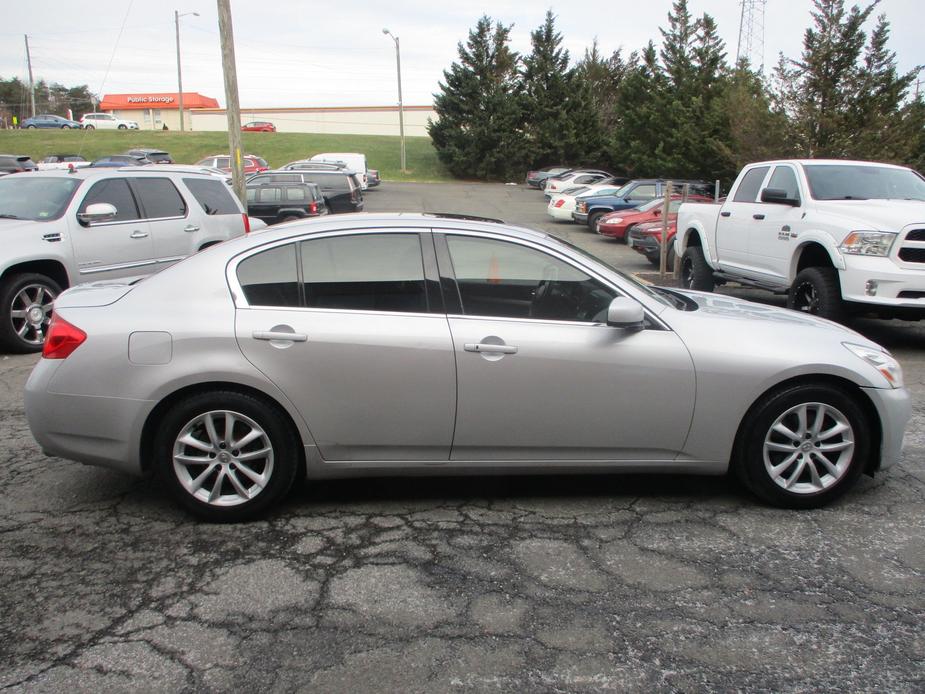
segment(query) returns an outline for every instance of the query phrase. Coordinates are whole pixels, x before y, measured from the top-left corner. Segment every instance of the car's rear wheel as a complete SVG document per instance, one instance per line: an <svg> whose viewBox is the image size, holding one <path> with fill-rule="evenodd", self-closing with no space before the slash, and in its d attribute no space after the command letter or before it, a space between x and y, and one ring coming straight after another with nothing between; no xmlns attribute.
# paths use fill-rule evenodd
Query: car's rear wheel
<svg viewBox="0 0 925 694"><path fill-rule="evenodd" d="M61 291L60 286L52 279L44 275L33 273L11 275L0 284L0 345L5 351L17 353L41 352L51 317L53 301Z"/></svg>
<svg viewBox="0 0 925 694"><path fill-rule="evenodd" d="M177 501L201 519L222 522L240 521L254 517L282 498L292 486L299 463L298 439L278 407L250 395L233 391L218 391L191 396L171 408L160 424L155 442L157 469Z"/></svg>
<svg viewBox="0 0 925 694"><path fill-rule="evenodd" d="M126 130L127 128L128 127L124 124L119 124L118 127L119 130Z"/></svg>
<svg viewBox="0 0 925 694"><path fill-rule="evenodd" d="M26 125L26 129L33 130L31 129L36 129L36 126L32 124L31 124L27 126Z"/></svg>
<svg viewBox="0 0 925 694"><path fill-rule="evenodd" d="M863 470L870 454L871 424L867 415L854 398L841 389L825 384L794 385L769 395L757 403L742 425L736 459L733 463L738 477L756 495L777 506L792 508L815 508L831 502L849 490Z"/></svg>
<svg viewBox="0 0 925 694"><path fill-rule="evenodd" d="M94 130L95 128L95 126L90 124L88 124L84 126L84 129L90 130Z"/></svg>
<svg viewBox="0 0 925 694"><path fill-rule="evenodd" d="M842 321L845 316L844 303L842 299L837 271L830 267L808 267L798 273L788 294L788 307L795 310L805 312L835 321Z"/></svg>
<svg viewBox="0 0 925 694"><path fill-rule="evenodd" d="M278 220L278 223L284 223L298 220L303 218L295 215L288 215Z"/></svg>
<svg viewBox="0 0 925 694"><path fill-rule="evenodd" d="M684 288L700 291L713 291L715 284L713 277L712 270L705 260L702 248L698 246L689 246L682 256L680 270L681 284Z"/></svg>
<svg viewBox="0 0 925 694"><path fill-rule="evenodd" d="M71 126L66 124L61 126L61 129L71 129Z"/></svg>

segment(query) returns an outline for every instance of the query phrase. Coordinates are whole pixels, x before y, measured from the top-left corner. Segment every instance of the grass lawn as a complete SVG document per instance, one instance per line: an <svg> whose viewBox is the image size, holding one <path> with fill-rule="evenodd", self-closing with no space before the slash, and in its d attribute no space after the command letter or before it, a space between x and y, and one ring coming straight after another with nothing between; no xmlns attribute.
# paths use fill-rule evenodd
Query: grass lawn
<svg viewBox="0 0 925 694"><path fill-rule="evenodd" d="M244 153L260 155L275 167L322 152L365 152L370 167L379 170L382 179L397 181L449 181L453 179L439 161L429 137L406 137L407 174L400 173L400 139L392 136L346 135L288 133L242 133ZM227 132L217 132L39 130L0 130L0 153L30 155L36 162L51 153L70 153L79 154L90 160L106 155L123 153L130 148L141 147L160 148L169 152L175 162L192 164L204 157L228 151Z"/></svg>

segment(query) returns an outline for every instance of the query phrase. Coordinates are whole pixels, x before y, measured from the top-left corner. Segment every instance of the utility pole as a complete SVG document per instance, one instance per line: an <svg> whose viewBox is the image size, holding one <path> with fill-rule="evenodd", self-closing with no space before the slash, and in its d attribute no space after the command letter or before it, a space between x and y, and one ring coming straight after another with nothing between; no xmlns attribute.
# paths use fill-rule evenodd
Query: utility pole
<svg viewBox="0 0 925 694"><path fill-rule="evenodd" d="M399 37L393 35L387 28L383 28L383 33L390 36L394 40L396 52L397 78L398 86L399 121L400 131L400 166L402 173L406 173L406 159L405 140L403 122L403 106L401 82L400 53L400 46Z"/></svg>
<svg viewBox="0 0 925 694"><path fill-rule="evenodd" d="M230 0L217 0L226 101L228 132L233 187L242 204L246 206L246 193L243 174L241 129L239 101L234 50L234 42Z"/></svg>
<svg viewBox="0 0 925 694"><path fill-rule="evenodd" d="M31 108L31 116L34 118L36 114L34 87L34 83L31 58L28 40L28 36L24 34L26 56L27 60L29 81L29 88Z"/></svg>

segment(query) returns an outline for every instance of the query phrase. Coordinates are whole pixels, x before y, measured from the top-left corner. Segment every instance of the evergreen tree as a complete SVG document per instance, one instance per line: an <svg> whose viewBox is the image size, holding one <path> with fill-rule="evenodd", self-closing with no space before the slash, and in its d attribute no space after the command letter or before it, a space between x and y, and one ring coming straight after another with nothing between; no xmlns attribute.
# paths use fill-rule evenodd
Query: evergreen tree
<svg viewBox="0 0 925 694"><path fill-rule="evenodd" d="M595 38L590 49L585 49L584 56L575 67L575 78L583 83L590 96L590 107L594 110L603 133L610 132L618 127L620 120L620 114L616 107L617 94L631 66L638 58L635 54L630 56L629 63L623 59L622 50L618 49L610 58L604 58L599 49L598 42Z"/></svg>
<svg viewBox="0 0 925 694"><path fill-rule="evenodd" d="M521 175L524 165L523 102L518 73L519 55L509 49L511 26L505 26L499 22L493 26L489 16L483 16L469 33L466 45L458 44L459 61L444 71L444 80L440 84L440 92L435 95L435 110L440 119L428 122L428 130L439 157L453 174L460 177L506 179Z"/></svg>

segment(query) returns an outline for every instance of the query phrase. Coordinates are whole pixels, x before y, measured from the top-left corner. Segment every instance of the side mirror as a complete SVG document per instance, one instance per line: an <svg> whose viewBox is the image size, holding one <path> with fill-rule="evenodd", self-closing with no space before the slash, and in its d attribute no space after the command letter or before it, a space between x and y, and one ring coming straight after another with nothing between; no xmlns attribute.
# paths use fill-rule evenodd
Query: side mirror
<svg viewBox="0 0 925 694"><path fill-rule="evenodd" d="M86 210L77 215L79 221L84 225L88 225L110 221L116 217L117 213L117 208L111 204L107 203L95 203L87 206Z"/></svg>
<svg viewBox="0 0 925 694"><path fill-rule="evenodd" d="M789 198L786 190L782 189L765 188L762 192L760 198L761 202L787 205L796 207L800 206L800 202L799 198Z"/></svg>
<svg viewBox="0 0 925 694"><path fill-rule="evenodd" d="M608 308L607 315L607 325L613 327L621 328L631 330L641 330L644 326L645 313L642 306L634 300L626 297L617 297L613 299Z"/></svg>
<svg viewBox="0 0 925 694"><path fill-rule="evenodd" d="M656 216L660 216L661 214L661 208L656 208L653 212L654 215Z"/></svg>

